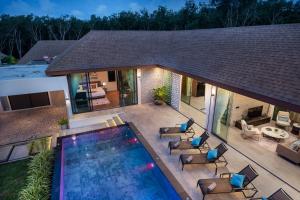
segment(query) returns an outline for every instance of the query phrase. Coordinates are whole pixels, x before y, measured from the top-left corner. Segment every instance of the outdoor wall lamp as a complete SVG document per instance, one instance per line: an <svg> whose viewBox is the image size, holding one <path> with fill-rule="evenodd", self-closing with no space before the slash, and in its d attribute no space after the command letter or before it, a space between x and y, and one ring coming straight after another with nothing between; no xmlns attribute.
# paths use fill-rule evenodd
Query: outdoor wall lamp
<svg viewBox="0 0 300 200"><path fill-rule="evenodd" d="M211 96L215 96L216 94L216 88L217 87L213 86L212 85Z"/></svg>

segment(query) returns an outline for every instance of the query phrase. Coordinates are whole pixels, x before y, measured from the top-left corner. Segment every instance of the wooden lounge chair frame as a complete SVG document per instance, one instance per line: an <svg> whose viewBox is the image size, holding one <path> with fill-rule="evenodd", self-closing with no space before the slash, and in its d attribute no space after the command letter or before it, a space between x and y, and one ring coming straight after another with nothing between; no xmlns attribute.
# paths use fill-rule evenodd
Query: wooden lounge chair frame
<svg viewBox="0 0 300 200"><path fill-rule="evenodd" d="M207 154L208 153L192 154L181 154L179 157L179 163L181 160L182 170L183 172L184 166L184 165L189 164L214 164L215 166L215 175L217 174L218 168L218 164L222 163L223 165L224 163L226 167L228 163L226 159L223 154L228 150L228 149L223 142L216 147L217 151L218 149L218 154L216 159L212 160L211 161L206 159L206 158ZM203 162L198 162L192 163L194 162L186 163L184 161L184 157L191 156L189 155L195 156L199 156L199 155L203 156L203 159L205 159Z"/></svg>
<svg viewBox="0 0 300 200"><path fill-rule="evenodd" d="M209 135L207 131L205 131L200 137L202 138L199 145L197 146L195 146L191 145L192 140L183 141L181 140L179 141L180 143L178 147L177 148L173 148L173 143L177 142L175 141L170 141L168 144L169 149L170 153L170 155L172 154L172 150L184 150L197 149L202 153L201 149L210 149L210 147L208 143L207 142L208 137L209 139ZM187 143L182 145L185 145L182 147L179 146L181 145L183 143Z"/></svg>
<svg viewBox="0 0 300 200"><path fill-rule="evenodd" d="M188 138L192 138L194 136L195 132L193 128L192 127L193 124L195 123L193 119L191 117L187 122L187 128L185 132L179 132L181 131L177 132L178 131L174 132L166 132L162 131L169 128L170 129L174 128L179 129L179 126L182 124L175 124L175 127L163 127L159 129L160 138L161 140L162 136L177 136L181 134L193 133L191 134L193 135L186 137Z"/></svg>
<svg viewBox="0 0 300 200"><path fill-rule="evenodd" d="M242 188L238 188L232 187L233 188L229 191L227 191L216 193L211 193L203 191L201 187L200 187L201 181L202 180L209 180L207 179L199 179L197 182L197 187L199 186L201 190L203 195L203 197L202 199L204 200L206 195L211 194L231 193L234 192L242 192L245 198L253 198L256 194L258 191L254 184L252 183L254 179L258 176L257 172L253 169L251 165L247 165L246 167L241 170L238 174L242 174L246 176L245 179L244 184ZM230 179L233 174L234 173L224 173L220 174L220 179L228 179L229 182L230 180ZM244 192L246 191L250 191L253 193L250 195L248 195ZM248 174L245 172L249 171L253 174Z"/></svg>
<svg viewBox="0 0 300 200"><path fill-rule="evenodd" d="M268 197L266 198L269 200L293 200L281 187L280 189L279 189ZM261 197L257 198L251 198L251 200L260 200L263 198Z"/></svg>

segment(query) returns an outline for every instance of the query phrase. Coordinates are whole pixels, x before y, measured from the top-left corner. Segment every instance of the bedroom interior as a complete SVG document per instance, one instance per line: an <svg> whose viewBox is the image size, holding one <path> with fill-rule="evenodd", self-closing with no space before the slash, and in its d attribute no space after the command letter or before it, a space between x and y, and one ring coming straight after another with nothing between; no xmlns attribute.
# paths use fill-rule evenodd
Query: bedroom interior
<svg viewBox="0 0 300 200"><path fill-rule="evenodd" d="M123 106L135 104L137 103L136 84L136 70L130 69L131 70L107 71L102 71L83 73L76 73L68 75L68 79L70 90L71 104L74 113L79 113L113 108Z"/></svg>

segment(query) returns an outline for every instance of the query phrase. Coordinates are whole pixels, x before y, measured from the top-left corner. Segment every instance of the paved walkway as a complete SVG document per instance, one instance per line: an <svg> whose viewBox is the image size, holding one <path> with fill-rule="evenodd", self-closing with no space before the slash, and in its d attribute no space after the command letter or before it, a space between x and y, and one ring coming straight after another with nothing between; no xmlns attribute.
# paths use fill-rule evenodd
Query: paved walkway
<svg viewBox="0 0 300 200"><path fill-rule="evenodd" d="M0 145L22 141L29 139L33 137L40 137L57 134L59 132L60 128L58 124L58 120L62 118L67 116L65 107L46 107L42 108L37 108L17 111L1 113L0 116Z"/></svg>

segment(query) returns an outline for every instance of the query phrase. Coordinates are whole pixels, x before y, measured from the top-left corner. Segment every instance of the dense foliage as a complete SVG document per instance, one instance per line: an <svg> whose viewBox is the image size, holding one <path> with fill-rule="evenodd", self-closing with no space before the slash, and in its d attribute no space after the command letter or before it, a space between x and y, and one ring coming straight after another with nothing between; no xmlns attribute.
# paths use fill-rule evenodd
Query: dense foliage
<svg viewBox="0 0 300 200"><path fill-rule="evenodd" d="M22 189L19 195L19 200L48 200L50 197L51 175L52 166L53 158L53 154L51 150L45 150L36 155L29 164L29 168L28 172L27 183L24 189Z"/></svg>
<svg viewBox="0 0 300 200"><path fill-rule="evenodd" d="M80 38L91 29L102 30L169 30L192 29L197 29L219 27L244 26L253 25L291 23L300 23L300 2L283 0L213 0L211 5L197 4L192 0L188 0L183 8L178 11L174 11L162 6L159 7L151 13L146 10L142 10L139 12L124 11L110 16L100 17L92 15L89 20L81 20L71 16L63 16L59 18L54 18L46 16L39 17L31 15L21 16L0 15L0 51L19 58L35 44L39 40L75 40Z"/></svg>
<svg viewBox="0 0 300 200"><path fill-rule="evenodd" d="M157 88L153 89L153 96L154 100L156 100L166 102L167 100L167 90L166 86L164 86Z"/></svg>

